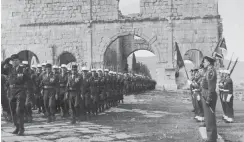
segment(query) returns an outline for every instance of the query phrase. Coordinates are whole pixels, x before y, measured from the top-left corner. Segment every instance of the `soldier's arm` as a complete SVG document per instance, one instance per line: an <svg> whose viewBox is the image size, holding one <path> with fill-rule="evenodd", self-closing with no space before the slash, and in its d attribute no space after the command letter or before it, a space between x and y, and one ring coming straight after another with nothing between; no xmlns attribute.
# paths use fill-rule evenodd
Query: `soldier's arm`
<svg viewBox="0 0 244 142"><path fill-rule="evenodd" d="M233 95L233 83L231 79L229 79L227 83L228 88L227 86L229 93L227 93Z"/></svg>

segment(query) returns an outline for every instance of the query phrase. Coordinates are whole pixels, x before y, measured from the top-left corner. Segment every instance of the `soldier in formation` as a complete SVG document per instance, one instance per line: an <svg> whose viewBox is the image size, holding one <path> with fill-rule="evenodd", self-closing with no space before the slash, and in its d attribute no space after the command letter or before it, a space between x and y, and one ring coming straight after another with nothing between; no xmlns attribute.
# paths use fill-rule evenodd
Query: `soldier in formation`
<svg viewBox="0 0 244 142"><path fill-rule="evenodd" d="M135 93L140 93L149 90L155 89L156 82L148 77L140 75L127 73L124 74L116 72L110 71L107 69L92 69L89 71L86 67L82 67L80 74L77 65L72 65L72 69L67 68L67 66L63 64L59 67L49 63L45 63L30 67L28 61L24 61L21 63L17 53L8 58L1 64L2 72L2 105L6 118L13 121L16 128L12 134L16 134L23 135L24 131L24 122L28 123L32 122L32 109L37 109L37 113L44 113L43 117L47 118L47 122L52 122L56 119L55 114L60 113L61 117L71 117L71 124L75 124L79 120L88 120L91 116L95 116L99 113L103 112L111 107L116 106L121 102L123 102L123 96ZM10 64L10 59L13 63Z"/></svg>

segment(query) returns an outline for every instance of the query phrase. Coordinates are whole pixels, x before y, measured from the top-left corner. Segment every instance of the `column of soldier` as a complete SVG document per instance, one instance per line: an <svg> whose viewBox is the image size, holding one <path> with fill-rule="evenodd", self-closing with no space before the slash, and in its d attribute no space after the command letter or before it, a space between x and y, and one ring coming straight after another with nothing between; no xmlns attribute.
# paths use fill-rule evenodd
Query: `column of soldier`
<svg viewBox="0 0 244 142"><path fill-rule="evenodd" d="M127 95L133 93L140 93L149 90L155 89L156 82L148 77L139 75L116 73L107 69L101 70L103 69L92 69L89 71L85 66L80 72L77 65L72 65L71 69L64 64L59 67L48 63L44 63L41 65L33 66L29 66L27 61L20 62L19 55L15 54L9 58L2 62L2 108L7 114L8 118L12 119L16 128L13 133L14 134L23 135L24 131L24 122L32 122L32 109L38 109L38 113L43 113L43 116L47 118L47 122L55 121L55 114L60 113L62 117L71 117L71 124L75 124L77 120L89 120L91 116L95 116L100 112L102 112L111 107L116 106L121 102L123 102L123 95ZM12 64L8 63L12 60Z"/></svg>
<svg viewBox="0 0 244 142"><path fill-rule="evenodd" d="M195 118L197 122L205 122L200 126L206 127L208 140L207 141L215 142L217 139L217 130L215 110L217 101L217 94L219 95L220 101L222 105L223 110L223 114L222 119L227 123L233 123L234 114L233 105L233 84L232 80L230 76L230 71L225 69L220 69L220 81L217 83L217 72L214 66L215 58L207 56L205 56L202 63L199 68L191 70L192 74L191 85L190 85L193 107L193 111L195 114L194 120ZM218 85L218 94L216 91L217 86Z"/></svg>

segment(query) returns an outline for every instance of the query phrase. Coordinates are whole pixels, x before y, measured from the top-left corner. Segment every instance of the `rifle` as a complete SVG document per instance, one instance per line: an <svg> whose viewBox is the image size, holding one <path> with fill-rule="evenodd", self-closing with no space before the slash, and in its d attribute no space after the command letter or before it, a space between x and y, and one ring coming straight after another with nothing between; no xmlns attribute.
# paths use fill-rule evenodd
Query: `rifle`
<svg viewBox="0 0 244 142"><path fill-rule="evenodd" d="M231 59L228 65L227 70L228 70L232 62L232 58L234 53L233 51L231 58Z"/></svg>
<svg viewBox="0 0 244 142"><path fill-rule="evenodd" d="M232 74L235 67L238 61L238 58L237 58L230 72L230 76Z"/></svg>

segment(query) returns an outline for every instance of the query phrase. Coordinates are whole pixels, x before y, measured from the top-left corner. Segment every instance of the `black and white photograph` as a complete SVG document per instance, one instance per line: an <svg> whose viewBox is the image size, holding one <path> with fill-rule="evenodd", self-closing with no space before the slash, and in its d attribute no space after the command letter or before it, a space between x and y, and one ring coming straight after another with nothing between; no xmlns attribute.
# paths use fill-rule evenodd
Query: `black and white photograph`
<svg viewBox="0 0 244 142"><path fill-rule="evenodd" d="M244 0L1 0L1 127L1 142L244 142L244 27Z"/></svg>

